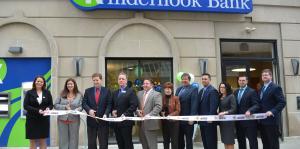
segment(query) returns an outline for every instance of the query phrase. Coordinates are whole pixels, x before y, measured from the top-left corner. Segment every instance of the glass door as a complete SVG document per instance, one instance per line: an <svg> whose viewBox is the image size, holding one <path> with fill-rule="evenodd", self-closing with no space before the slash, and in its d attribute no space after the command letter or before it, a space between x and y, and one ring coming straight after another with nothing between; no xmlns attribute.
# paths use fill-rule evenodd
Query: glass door
<svg viewBox="0 0 300 149"><path fill-rule="evenodd" d="M106 86L112 90L118 89L118 83L117 79L120 72L123 72L127 74L128 80L127 85L132 88L136 91L142 90L143 79L148 78L152 79L154 82L154 89L159 92L161 92L162 84L166 82L173 82L173 78L172 73L173 75L172 59L170 58L159 59L151 58L139 59L131 58L127 59L119 58L106 58ZM137 125L135 125L132 132L133 136L133 142L139 142L138 136L139 132ZM109 143L115 144L116 142L114 135L113 129L110 129L110 133ZM161 143L163 137L160 135L158 139Z"/></svg>

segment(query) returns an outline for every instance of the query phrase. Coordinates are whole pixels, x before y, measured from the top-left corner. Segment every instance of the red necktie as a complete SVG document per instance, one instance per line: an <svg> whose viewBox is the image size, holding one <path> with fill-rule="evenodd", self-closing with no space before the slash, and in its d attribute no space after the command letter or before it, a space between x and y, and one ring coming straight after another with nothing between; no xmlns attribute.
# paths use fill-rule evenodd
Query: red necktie
<svg viewBox="0 0 300 149"><path fill-rule="evenodd" d="M100 97L100 93L99 88L96 88L95 99L97 105L98 105Z"/></svg>

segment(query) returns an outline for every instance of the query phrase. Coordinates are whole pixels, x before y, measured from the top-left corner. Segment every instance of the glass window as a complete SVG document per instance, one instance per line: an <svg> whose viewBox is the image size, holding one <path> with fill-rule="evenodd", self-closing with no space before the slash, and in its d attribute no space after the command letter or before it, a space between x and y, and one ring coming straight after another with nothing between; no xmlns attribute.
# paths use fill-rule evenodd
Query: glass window
<svg viewBox="0 0 300 149"><path fill-rule="evenodd" d="M160 85L165 82L169 81L172 82L172 60L170 59L107 59L106 62L107 71L106 80L106 86L111 89L113 89L113 90L118 88L117 78L119 73L122 72L126 73L128 77L128 86L135 88L137 90L141 90L142 80L145 78L150 78L154 81L155 85L155 87Z"/></svg>
<svg viewBox="0 0 300 149"><path fill-rule="evenodd" d="M255 42L221 42L222 52L222 56L225 57L256 57L258 56L262 58L273 58L273 43Z"/></svg>
<svg viewBox="0 0 300 149"><path fill-rule="evenodd" d="M247 76L249 80L248 85L253 88L257 90L260 88L261 80L261 73L263 69L271 69L274 75L273 78L276 82L276 70L278 70L274 64L276 64L277 58L275 47L276 47L276 41L256 40L250 40L222 39L221 42L222 67L222 79L230 84L234 89L238 89L238 81L237 83L238 76L243 75Z"/></svg>

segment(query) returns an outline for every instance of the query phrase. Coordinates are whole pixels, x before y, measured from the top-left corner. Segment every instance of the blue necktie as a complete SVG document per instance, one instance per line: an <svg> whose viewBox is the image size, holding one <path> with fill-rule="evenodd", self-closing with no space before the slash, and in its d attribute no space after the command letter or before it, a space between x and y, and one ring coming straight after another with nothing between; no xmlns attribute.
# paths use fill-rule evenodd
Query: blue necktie
<svg viewBox="0 0 300 149"><path fill-rule="evenodd" d="M263 86L261 90L260 99L264 98L263 97L263 95L266 89L266 86Z"/></svg>
<svg viewBox="0 0 300 149"><path fill-rule="evenodd" d="M239 105L243 94L244 88L240 88L242 89L239 89L238 96L238 103Z"/></svg>
<svg viewBox="0 0 300 149"><path fill-rule="evenodd" d="M178 96L181 96L185 91L186 90L185 87L183 87L178 94Z"/></svg>

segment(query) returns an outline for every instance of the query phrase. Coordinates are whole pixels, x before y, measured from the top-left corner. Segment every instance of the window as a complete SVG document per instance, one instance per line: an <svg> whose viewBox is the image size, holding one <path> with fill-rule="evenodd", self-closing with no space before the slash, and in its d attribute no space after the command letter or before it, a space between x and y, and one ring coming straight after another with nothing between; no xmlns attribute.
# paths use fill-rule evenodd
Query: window
<svg viewBox="0 0 300 149"><path fill-rule="evenodd" d="M261 71L264 69L269 69L273 70L273 75L274 73L273 79L277 80L276 77L278 77L277 68L277 64L276 41L264 40L246 40L236 39L238 40L232 39L221 39L221 43L222 69L222 79L230 84L234 89L238 88L237 76L241 75L245 75L249 77L249 81L248 85L253 88L257 90L260 88L261 80Z"/></svg>

